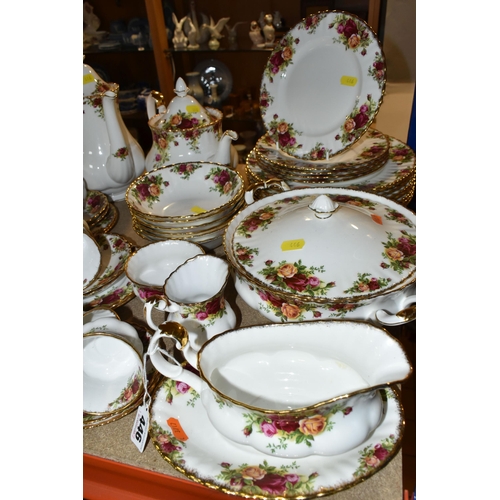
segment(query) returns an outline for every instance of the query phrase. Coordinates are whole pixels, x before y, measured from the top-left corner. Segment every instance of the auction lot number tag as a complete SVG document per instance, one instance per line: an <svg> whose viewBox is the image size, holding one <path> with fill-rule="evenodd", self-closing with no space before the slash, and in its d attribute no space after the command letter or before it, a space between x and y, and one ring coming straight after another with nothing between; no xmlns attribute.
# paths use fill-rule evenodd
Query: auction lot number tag
<svg viewBox="0 0 500 500"><path fill-rule="evenodd" d="M131 439L138 449L142 453L145 447L148 435L149 423L149 410L148 406L141 405L138 409L137 412L133 428L131 434Z"/></svg>

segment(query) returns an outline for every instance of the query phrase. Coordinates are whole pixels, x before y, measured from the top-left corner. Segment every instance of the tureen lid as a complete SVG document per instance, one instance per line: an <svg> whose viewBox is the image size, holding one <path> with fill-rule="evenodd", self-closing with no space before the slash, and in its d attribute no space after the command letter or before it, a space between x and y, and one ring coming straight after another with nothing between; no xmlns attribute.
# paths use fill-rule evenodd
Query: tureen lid
<svg viewBox="0 0 500 500"><path fill-rule="evenodd" d="M267 289L300 297L317 302L356 301L382 294L399 287L416 273L416 217L414 213L400 205L380 196L353 190L337 188L306 188L279 193L251 204L232 220L226 233L224 244L228 257L238 272L258 286L263 286Z"/></svg>
<svg viewBox="0 0 500 500"><path fill-rule="evenodd" d="M154 124L156 127L167 128L179 128L183 129L194 128L198 126L205 125L211 122L211 118L203 106L191 95L189 95L189 88L186 84L183 79L179 77L176 82L176 86L174 90L176 95L170 102L167 107L165 112L160 115Z"/></svg>

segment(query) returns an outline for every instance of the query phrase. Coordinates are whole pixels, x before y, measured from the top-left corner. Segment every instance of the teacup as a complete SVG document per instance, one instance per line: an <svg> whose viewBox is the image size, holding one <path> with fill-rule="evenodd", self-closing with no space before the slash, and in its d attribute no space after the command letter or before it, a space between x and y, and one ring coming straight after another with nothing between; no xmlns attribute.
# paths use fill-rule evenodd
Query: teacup
<svg viewBox="0 0 500 500"><path fill-rule="evenodd" d="M383 419L384 405L381 389L403 381L411 374L412 368L400 343L385 330L363 321L320 320L315 322L261 325L231 330L218 334L204 344L199 351L195 366L192 357L187 361L199 370L199 376L182 366L172 356L169 363L162 355L159 342L162 337L174 338L179 350L188 345L189 334L182 325L168 321L160 325L150 342L148 352L154 367L165 376L185 383L197 391L213 426L221 434L235 443L248 445L267 455L289 458L298 458L314 455L330 456L344 453L358 446L366 440Z"/></svg>
<svg viewBox="0 0 500 500"><path fill-rule="evenodd" d="M144 311L147 323L155 331L158 327L153 321L151 315L153 308L168 312L167 320L180 323L188 330L191 349L198 351L205 341L219 333L235 327L236 321L236 315L224 296L225 289L229 276L229 266L226 261L216 256L204 254L193 257L177 268L165 281L162 295L152 296L145 302Z"/></svg>
<svg viewBox="0 0 500 500"><path fill-rule="evenodd" d="M134 346L122 337L111 333L101 332L92 332L83 335L83 411L88 414L101 415L110 415L123 410L136 402L143 392L143 364L141 356Z"/></svg>
<svg viewBox="0 0 500 500"><path fill-rule="evenodd" d="M135 295L145 302L148 297L162 294L165 281L170 275L175 270L188 259L197 255L206 253L202 247L195 243L183 240L168 239L149 244L139 249L129 256L125 265L125 272L132 284Z"/></svg>

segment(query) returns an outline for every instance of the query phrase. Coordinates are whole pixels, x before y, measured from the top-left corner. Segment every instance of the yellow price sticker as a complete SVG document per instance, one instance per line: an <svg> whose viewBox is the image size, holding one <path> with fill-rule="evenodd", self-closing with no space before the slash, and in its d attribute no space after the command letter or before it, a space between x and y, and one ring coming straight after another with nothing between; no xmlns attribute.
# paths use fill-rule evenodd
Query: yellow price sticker
<svg viewBox="0 0 500 500"><path fill-rule="evenodd" d="M191 104L186 106L186 111L189 113L197 113L200 111L200 107L199 106L195 104Z"/></svg>
<svg viewBox="0 0 500 500"><path fill-rule="evenodd" d="M94 78L92 74L85 74L87 75L83 75L83 83L84 85L89 83L94 82Z"/></svg>
<svg viewBox="0 0 500 500"><path fill-rule="evenodd" d="M296 239L294 240L287 240L282 242L281 246L281 250L283 251L298 250L302 249L305 245L305 240L303 239Z"/></svg>
<svg viewBox="0 0 500 500"><path fill-rule="evenodd" d="M192 212L197 214L206 212L206 210L202 208L197 206L193 206L191 209Z"/></svg>
<svg viewBox="0 0 500 500"><path fill-rule="evenodd" d="M353 76L347 76L345 75L341 77L340 82L341 84L346 86L350 86L354 87L357 83L357 78Z"/></svg>

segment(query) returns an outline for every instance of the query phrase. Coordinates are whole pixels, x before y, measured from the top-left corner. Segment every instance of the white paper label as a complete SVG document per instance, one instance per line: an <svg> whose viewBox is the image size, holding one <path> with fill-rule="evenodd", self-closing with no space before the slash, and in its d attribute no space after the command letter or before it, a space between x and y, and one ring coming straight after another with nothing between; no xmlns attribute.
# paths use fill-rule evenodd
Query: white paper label
<svg viewBox="0 0 500 500"><path fill-rule="evenodd" d="M138 408L133 428L131 434L131 439L142 454L144 450L147 439L149 426L149 408L142 405Z"/></svg>

